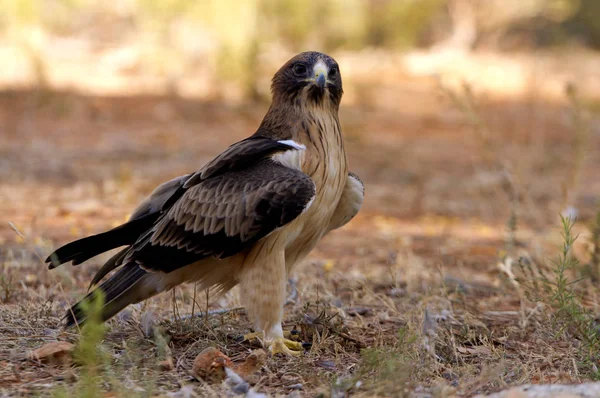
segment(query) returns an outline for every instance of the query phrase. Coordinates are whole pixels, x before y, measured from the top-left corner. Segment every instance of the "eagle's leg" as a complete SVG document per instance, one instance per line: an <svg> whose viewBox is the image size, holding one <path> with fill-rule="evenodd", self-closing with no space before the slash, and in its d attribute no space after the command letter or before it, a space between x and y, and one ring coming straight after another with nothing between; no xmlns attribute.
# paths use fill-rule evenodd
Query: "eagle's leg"
<svg viewBox="0 0 600 398"><path fill-rule="evenodd" d="M261 339L273 354L280 353L291 355L298 355L303 351L302 344L285 338L282 327L283 315L283 309L286 298L286 291L287 275L283 250L275 250L267 241L261 245L257 245L247 257L240 283L242 304L246 307L249 318L253 322L256 333L244 336L245 340L254 337Z"/></svg>

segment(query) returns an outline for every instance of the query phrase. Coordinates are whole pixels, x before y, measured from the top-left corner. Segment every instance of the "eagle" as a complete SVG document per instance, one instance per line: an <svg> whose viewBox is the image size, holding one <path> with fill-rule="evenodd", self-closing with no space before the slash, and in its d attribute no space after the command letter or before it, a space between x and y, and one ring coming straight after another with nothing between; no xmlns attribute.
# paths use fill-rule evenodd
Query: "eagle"
<svg viewBox="0 0 600 398"><path fill-rule="evenodd" d="M89 287L100 285L66 312L65 325L83 324L86 319L85 303L93 299L96 291L100 291L104 299L101 315L102 322L107 320L129 305L140 302L185 282L197 283L201 289L211 289L223 293L240 284L240 294L255 333L271 352L295 355L303 351L301 343L284 338L282 326L288 276L295 266L304 259L325 234L348 223L358 212L363 202L364 186L360 179L349 171L338 113L343 91L339 66L331 56L317 52L303 52L293 57L276 72L272 80L272 103L255 133L230 146L196 172L178 177L159 186L139 205L126 223L108 231L72 242L54 251L46 260L50 269L69 262L76 265L110 249L121 248L96 273ZM113 270L113 275L101 282Z"/></svg>

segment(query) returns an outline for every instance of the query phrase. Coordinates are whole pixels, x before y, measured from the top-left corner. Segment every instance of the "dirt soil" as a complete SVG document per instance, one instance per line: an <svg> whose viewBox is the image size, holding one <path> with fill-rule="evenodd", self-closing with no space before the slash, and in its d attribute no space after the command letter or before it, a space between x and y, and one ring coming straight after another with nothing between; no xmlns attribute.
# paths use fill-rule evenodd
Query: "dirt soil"
<svg viewBox="0 0 600 398"><path fill-rule="evenodd" d="M576 333L556 325L551 303L528 289L525 266L550 276L561 246L559 213L565 209L579 216L574 231L580 235L571 252L583 265L590 263L591 233L600 194L600 138L597 115L589 118L590 131L574 128L572 107L567 99L550 101L535 95L513 97L476 96L474 110L464 104L468 95L457 89L448 93L426 78L407 78L372 87L368 94L380 101L342 106L341 115L351 169L366 183L366 199L361 213L347 226L328 235L295 273L290 292L298 295L285 306L285 330L297 330L299 339L313 344L300 358L270 357L250 381L258 393L316 396L377 395L468 396L526 383L579 383L594 379L598 373ZM268 104L238 104L164 96L100 97L53 90L4 90L0 96L0 395L51 394L82 379L81 367L48 365L27 358L28 351L55 340L78 342L77 330L62 330L59 322L65 309L83 295L106 254L77 267L65 266L50 272L41 262L53 249L68 241L117 226L156 185L173 177L196 170L230 144L255 132ZM236 362L242 362L259 343L238 341L240 336L251 331L236 291L214 300L186 285L126 310L109 323L103 346L109 361L100 386L107 396L126 394L153 396L176 392L218 396L231 393L229 386L196 380L189 372L197 353L214 345ZM597 312L598 291L588 279L577 284L586 308ZM171 370L160 369L165 354L157 335L165 340L174 362ZM187 315L208 309L231 310L191 320Z"/></svg>

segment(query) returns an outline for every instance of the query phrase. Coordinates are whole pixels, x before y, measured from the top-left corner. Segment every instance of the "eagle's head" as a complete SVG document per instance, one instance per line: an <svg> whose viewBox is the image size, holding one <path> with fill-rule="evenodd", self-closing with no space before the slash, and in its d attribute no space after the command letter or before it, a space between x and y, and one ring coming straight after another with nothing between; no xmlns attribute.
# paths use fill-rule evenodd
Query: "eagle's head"
<svg viewBox="0 0 600 398"><path fill-rule="evenodd" d="M306 104L323 105L328 104L338 107L343 93L341 76L337 62L326 54L311 51L298 54L282 66L273 77L271 89L272 89L274 101L282 101L299 105Z"/></svg>

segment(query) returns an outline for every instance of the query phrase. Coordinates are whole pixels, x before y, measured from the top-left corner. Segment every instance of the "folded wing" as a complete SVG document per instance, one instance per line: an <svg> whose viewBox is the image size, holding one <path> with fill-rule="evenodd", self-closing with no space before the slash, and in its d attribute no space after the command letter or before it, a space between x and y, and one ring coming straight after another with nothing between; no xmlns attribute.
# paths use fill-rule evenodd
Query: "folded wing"
<svg viewBox="0 0 600 398"><path fill-rule="evenodd" d="M132 245L143 237L147 237L148 233L181 198L190 189L199 190L196 186L212 177L217 177L227 172L242 171L246 168L251 167L275 154L286 151L299 149L282 142L259 136L253 136L232 145L197 172L178 177L163 184L153 191L151 195L141 203L131 216L128 222L111 230L72 242L56 250L46 260L50 269L69 262L75 265L82 263L99 254L118 247ZM125 257L126 249L108 261L96 277L94 283L98 282L102 277L122 263Z"/></svg>
<svg viewBox="0 0 600 398"><path fill-rule="evenodd" d="M230 171L203 180L188 188L185 192L153 227L139 240L133 245L125 257L123 262L135 262L148 271L158 271L169 272L198 260L209 256L224 258L235 254L264 237L276 229L290 222L303 212L315 195L315 185L308 176L296 170L290 169L268 158L242 170Z"/></svg>
<svg viewBox="0 0 600 398"><path fill-rule="evenodd" d="M360 179L356 174L349 171L343 193L337 207L330 221L327 232L342 227L355 217L362 205L364 198L364 185Z"/></svg>

